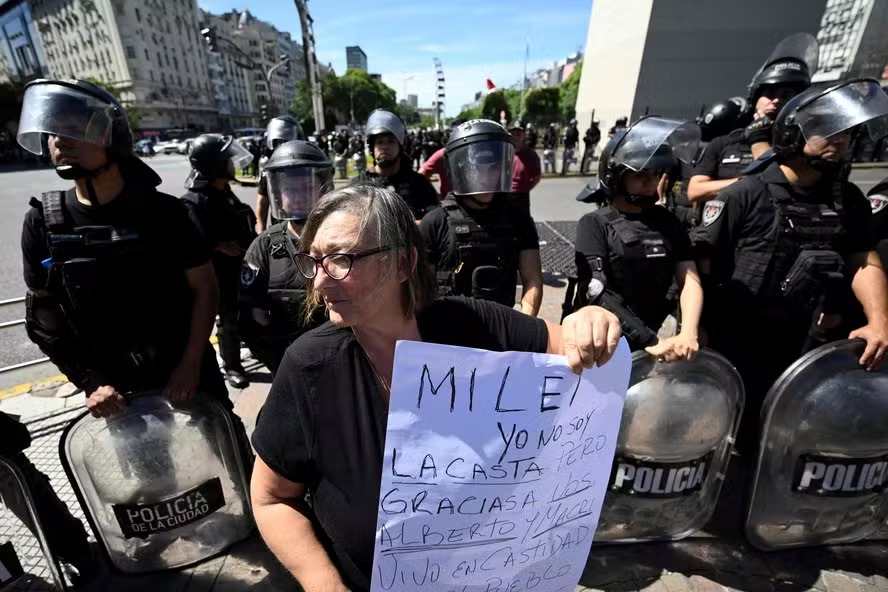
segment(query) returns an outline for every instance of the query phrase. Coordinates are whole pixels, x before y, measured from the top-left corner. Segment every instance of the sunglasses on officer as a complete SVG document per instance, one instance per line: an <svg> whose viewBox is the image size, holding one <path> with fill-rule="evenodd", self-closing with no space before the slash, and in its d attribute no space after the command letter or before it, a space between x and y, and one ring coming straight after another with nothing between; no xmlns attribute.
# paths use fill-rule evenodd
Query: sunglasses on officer
<svg viewBox="0 0 888 592"><path fill-rule="evenodd" d="M349 274L357 260L396 249L394 246L383 246L355 253L333 253L320 257L315 257L305 253L297 253L294 257L294 262L297 269L306 279L313 280L317 275L317 268L321 266L330 278L337 281L344 280Z"/></svg>

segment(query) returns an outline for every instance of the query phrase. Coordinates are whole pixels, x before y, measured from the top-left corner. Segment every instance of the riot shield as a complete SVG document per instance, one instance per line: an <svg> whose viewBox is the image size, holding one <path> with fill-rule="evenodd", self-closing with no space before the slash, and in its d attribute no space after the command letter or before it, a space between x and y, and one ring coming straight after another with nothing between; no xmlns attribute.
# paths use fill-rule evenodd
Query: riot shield
<svg viewBox="0 0 888 592"><path fill-rule="evenodd" d="M624 543L658 540L677 540L692 534L706 523L714 510L726 470L744 402L744 389L738 373L726 359L711 350L702 349L693 361L660 363L643 351L634 352L630 385L626 398L610 481L594 541L600 543Z"/></svg>
<svg viewBox="0 0 888 592"><path fill-rule="evenodd" d="M58 560L50 550L44 530L36 510L36 505L25 477L14 461L0 455L0 589L7 591L66 591Z"/></svg>
<svg viewBox="0 0 888 592"><path fill-rule="evenodd" d="M757 549L772 550L795 547L851 543L868 537L880 529L888 519L888 428L888 369L868 373L857 363L865 347L863 341L846 341L827 344L807 353L782 374L769 391L762 408L762 438L746 523L747 538Z"/></svg>
<svg viewBox="0 0 888 592"><path fill-rule="evenodd" d="M96 536L111 565L120 572L133 574L184 567L216 555L249 535L253 527L248 498L248 482L231 419L218 402L198 396L186 405L173 406L163 397L153 393L131 398L125 410L108 419L95 418L86 413L69 425L60 441L60 455L67 474Z"/></svg>

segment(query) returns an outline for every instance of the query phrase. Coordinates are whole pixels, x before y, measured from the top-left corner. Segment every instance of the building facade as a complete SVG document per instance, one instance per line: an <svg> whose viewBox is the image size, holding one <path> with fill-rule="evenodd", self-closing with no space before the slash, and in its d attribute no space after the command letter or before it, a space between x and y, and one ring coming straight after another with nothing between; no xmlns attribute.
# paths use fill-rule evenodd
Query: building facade
<svg viewBox="0 0 888 592"><path fill-rule="evenodd" d="M362 50L360 46L348 46L346 49L347 69L355 68L367 72L368 70L368 65L366 53Z"/></svg>
<svg viewBox="0 0 888 592"><path fill-rule="evenodd" d="M218 125L218 115L209 80L206 50L199 32L197 0L145 0L139 4L122 0L31 0L31 10L45 53L50 76L62 78L94 78L119 90L121 100L137 114L139 130L149 135L173 129L200 131L215 129Z"/></svg>
<svg viewBox="0 0 888 592"><path fill-rule="evenodd" d="M210 73L219 100L232 106L230 112L223 116L220 106L220 115L232 127L261 126L260 109L265 104L269 118L287 112L295 98L297 81L305 78L305 64L302 46L291 38L289 33L279 31L271 25L254 17L247 11L233 11L220 15L214 15L203 11L204 26L215 27L218 39L218 59L224 62L223 69L215 68ZM278 68L270 77L270 94L265 73L274 68L284 56L290 57L289 67Z"/></svg>
<svg viewBox="0 0 888 592"><path fill-rule="evenodd" d="M814 80L819 83L827 83L850 78L869 77L880 79L888 79L888 2L873 0L827 0L826 6L817 36L820 46L820 64Z"/></svg>
<svg viewBox="0 0 888 592"><path fill-rule="evenodd" d="M780 40L796 32L817 33L827 0L747 0L743 2L728 0L654 2L650 0L595 0L592 6L576 110L580 128L588 127L593 114L606 130L622 115L634 120L646 113L655 113L666 117L694 119L705 105L739 95L745 96L752 77Z"/></svg>
<svg viewBox="0 0 888 592"><path fill-rule="evenodd" d="M28 3L24 0L7 2L0 1L0 80L28 80L43 77L48 71L45 58L34 21L33 21Z"/></svg>

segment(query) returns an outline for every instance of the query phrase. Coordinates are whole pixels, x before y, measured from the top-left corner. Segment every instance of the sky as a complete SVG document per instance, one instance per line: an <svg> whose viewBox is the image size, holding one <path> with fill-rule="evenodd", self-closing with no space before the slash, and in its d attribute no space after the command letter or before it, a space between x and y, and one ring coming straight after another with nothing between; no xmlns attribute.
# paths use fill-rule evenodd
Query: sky
<svg viewBox="0 0 888 592"><path fill-rule="evenodd" d="M436 79L433 57L442 60L446 90L445 109L447 117L457 115L462 105L472 101L476 92L486 89L485 81L488 77L499 87L507 87L520 81L524 69L525 47L529 43L528 73L582 49L585 42L592 0L444 0L437 3L401 0L370 2L363 0L309 0L308 7L314 22L317 57L320 63L331 63L338 75L344 73L346 65L345 46L359 45L367 55L369 72L381 74L384 82L395 90L399 100L406 94L418 94L420 107L430 107L435 95ZM255 16L291 34L300 43L302 38L295 3L287 0L197 0L201 8L216 13L247 9Z"/></svg>

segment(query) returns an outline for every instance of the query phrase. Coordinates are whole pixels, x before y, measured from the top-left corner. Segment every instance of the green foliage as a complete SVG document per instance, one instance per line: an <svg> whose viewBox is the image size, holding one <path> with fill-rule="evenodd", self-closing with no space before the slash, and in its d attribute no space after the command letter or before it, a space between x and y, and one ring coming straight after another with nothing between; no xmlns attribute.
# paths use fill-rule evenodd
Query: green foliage
<svg viewBox="0 0 888 592"><path fill-rule="evenodd" d="M0 127L4 127L7 122L13 120L18 120L20 114L24 89L24 84L20 82L4 82L0 84L0 115Z"/></svg>
<svg viewBox="0 0 888 592"><path fill-rule="evenodd" d="M326 129L331 129L340 124L345 124L350 121L353 107L355 121L361 126L376 107L396 111L395 91L382 82L373 79L364 71L350 68L343 76L338 77L331 73L324 74L321 79ZM308 83L302 80L297 86L296 96L291 106L293 113L300 121L307 132L314 127L311 95Z"/></svg>
<svg viewBox="0 0 888 592"><path fill-rule="evenodd" d="M561 91L561 109L563 122L566 122L576 117L576 104L583 63L580 60L575 69L567 79L563 81L560 87Z"/></svg>
<svg viewBox="0 0 888 592"><path fill-rule="evenodd" d="M497 90L487 94L482 102L481 109L481 113L482 117L498 122L500 121L500 114L502 110L506 112L505 118L508 122L512 117L512 113L509 107L508 100L505 94L502 90Z"/></svg>
<svg viewBox="0 0 888 592"><path fill-rule="evenodd" d="M434 116L426 116L421 119L420 123L420 127L423 127L427 129L433 129L435 126L435 120Z"/></svg>
<svg viewBox="0 0 888 592"><path fill-rule="evenodd" d="M458 114L457 118L465 121L482 118L482 112L481 107L475 107L463 111Z"/></svg>
<svg viewBox="0 0 888 592"><path fill-rule="evenodd" d="M107 91L111 94L125 107L130 126L133 131L136 131L139 127L140 114L138 109L133 106L126 105L121 98L121 92L119 88L109 83L107 83L95 78L86 78L85 80Z"/></svg>
<svg viewBox="0 0 888 592"><path fill-rule="evenodd" d="M561 90L558 86L553 88L546 88L532 89L525 95L525 119L537 125L546 125L550 123L557 122L561 119Z"/></svg>

